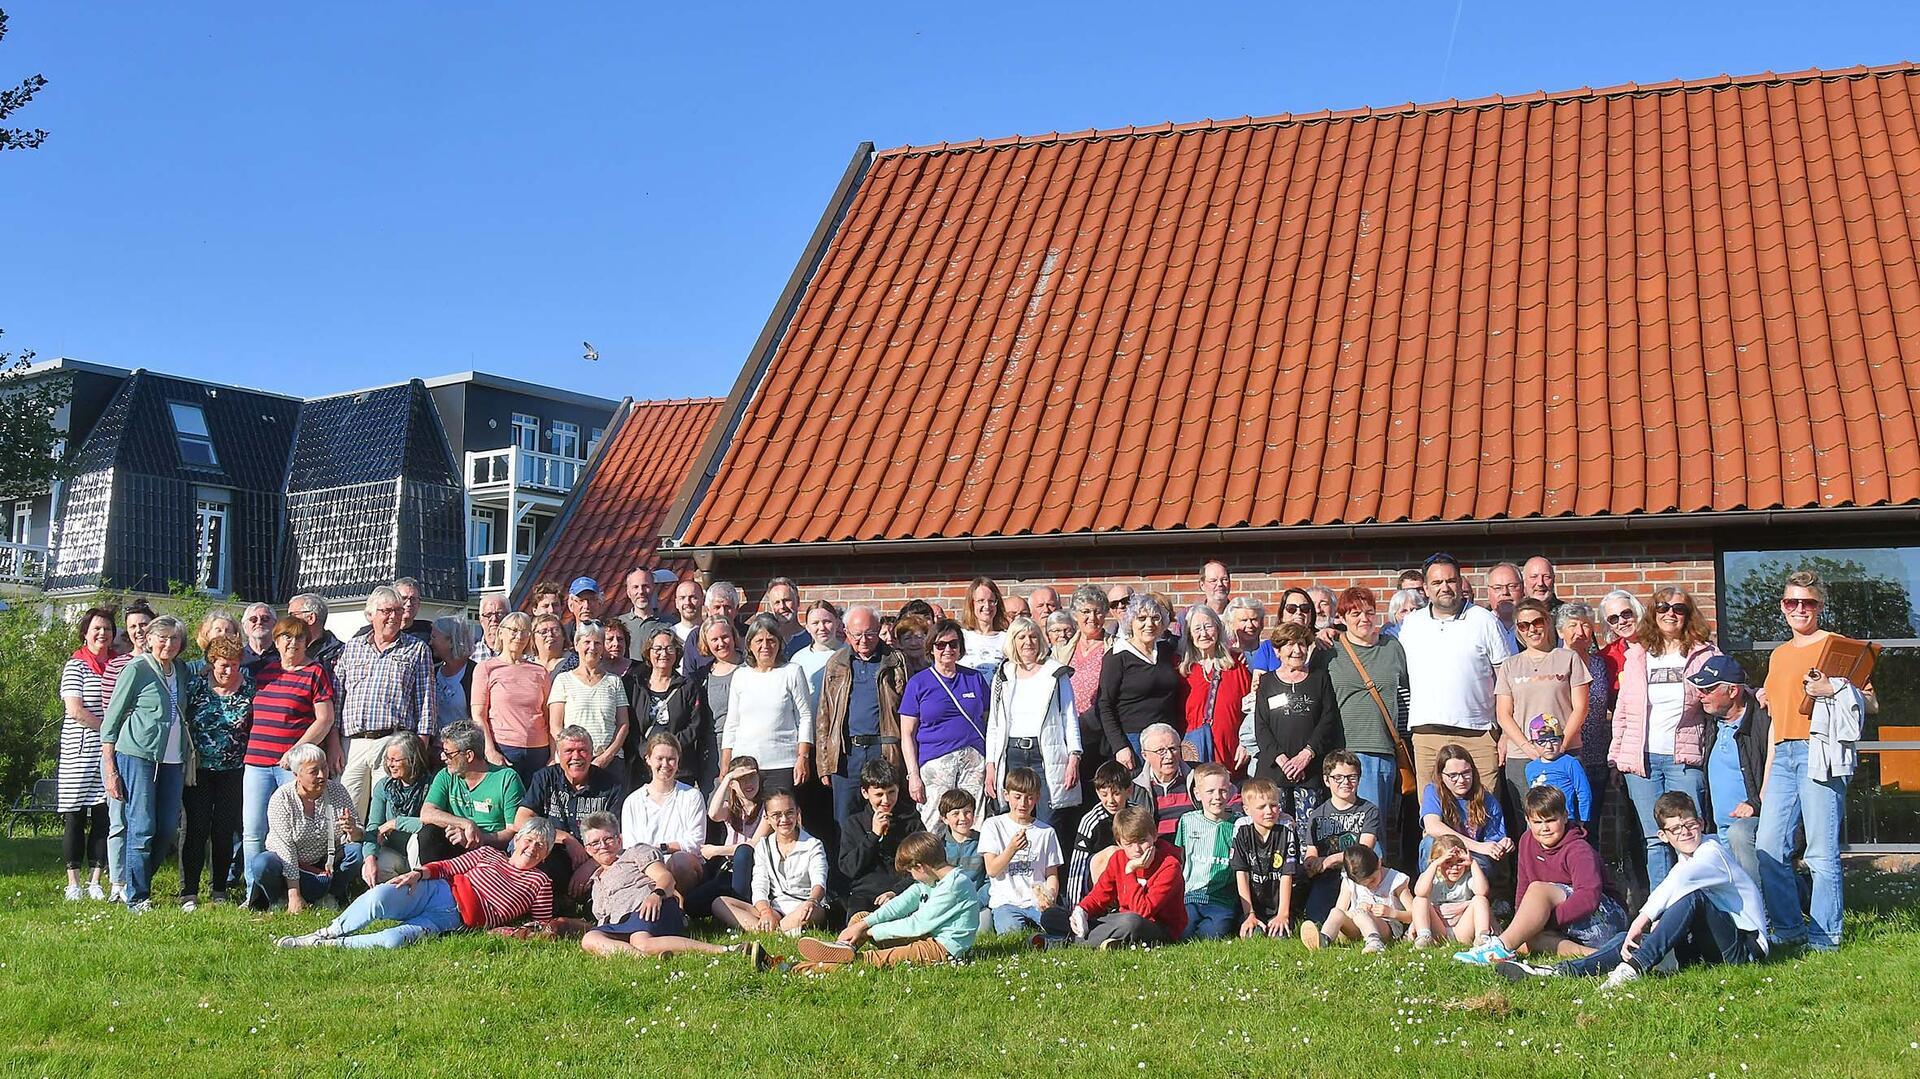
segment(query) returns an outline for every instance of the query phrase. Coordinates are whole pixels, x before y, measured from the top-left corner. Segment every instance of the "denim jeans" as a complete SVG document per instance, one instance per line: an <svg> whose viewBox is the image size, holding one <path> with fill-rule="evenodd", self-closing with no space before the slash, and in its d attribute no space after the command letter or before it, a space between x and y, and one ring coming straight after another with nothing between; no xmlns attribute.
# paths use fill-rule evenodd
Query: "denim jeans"
<svg viewBox="0 0 1920 1079"><path fill-rule="evenodd" d="M244 772L242 798L242 854L246 877L245 883L249 891L256 882L252 872L255 859L263 852L267 828L267 814L268 804L274 792L281 786L292 781L291 771L275 766L245 765Z"/></svg>
<svg viewBox="0 0 1920 1079"><path fill-rule="evenodd" d="M1841 936L1843 895L1839 848L1848 781L1844 777L1817 782L1807 776L1807 741L1791 740L1776 744L1755 842L1761 873L1760 883L1774 940L1784 943L1804 942L1820 950L1838 948ZM1813 878L1809 929L1791 860L1795 828L1803 823L1806 837L1805 861Z"/></svg>
<svg viewBox="0 0 1920 1079"><path fill-rule="evenodd" d="M1233 935L1236 908L1204 900L1194 900L1190 898L1186 904L1188 923L1182 939L1194 939L1217 940Z"/></svg>
<svg viewBox="0 0 1920 1079"><path fill-rule="evenodd" d="M184 779L184 764L159 764L121 752L115 752L116 764L126 796L124 810L126 830L123 866L126 876L126 901L131 904L150 900L153 872L175 835L180 817Z"/></svg>
<svg viewBox="0 0 1920 1079"><path fill-rule="evenodd" d="M1702 802L1704 772L1700 767L1679 765L1671 755L1647 753L1647 777L1622 774L1627 791L1637 813L1645 843L1649 889L1658 888L1673 865L1672 851L1660 837L1654 815L1654 805L1660 795L1670 791L1687 793L1698 807Z"/></svg>
<svg viewBox="0 0 1920 1079"><path fill-rule="evenodd" d="M1680 967L1706 963L1741 964L1756 962L1762 957L1756 934L1738 928L1730 915L1714 906L1703 890L1683 894L1644 935L1630 962L1643 973L1656 967L1670 953ZM1558 964L1555 969L1560 974L1590 976L1609 972L1623 961L1621 952L1626 933L1615 934L1590 955Z"/></svg>
<svg viewBox="0 0 1920 1079"><path fill-rule="evenodd" d="M1762 879L1756 844L1760 817L1756 816L1733 820L1721 833L1731 850L1736 861L1758 887Z"/></svg>
<svg viewBox="0 0 1920 1079"><path fill-rule="evenodd" d="M1357 789L1358 797L1371 802L1379 809L1382 833L1376 837L1375 850L1384 857L1387 833L1397 823L1400 788L1397 760L1395 756L1361 752L1356 754L1359 761L1360 777Z"/></svg>
<svg viewBox="0 0 1920 1079"><path fill-rule="evenodd" d="M364 852L360 843L348 843L343 847L341 862L337 870L329 874L319 874L303 869L299 870L299 887L302 898L311 904L330 894L339 902L345 903L350 883L359 877ZM287 898L288 892L285 864L278 855L270 851L262 851L249 865L248 874L254 881L248 892L248 904L255 910L267 910L274 904Z"/></svg>
<svg viewBox="0 0 1920 1079"><path fill-rule="evenodd" d="M515 747L502 744L498 746L502 756L521 778L523 787L531 784L534 775L551 762L552 746L528 747Z"/></svg>
<svg viewBox="0 0 1920 1079"><path fill-rule="evenodd" d="M851 815L864 805L859 778L861 770L868 761L884 757L884 747L879 745L857 746L849 744L839 772L830 778L830 783L834 818L842 832L848 830Z"/></svg>
<svg viewBox="0 0 1920 1079"><path fill-rule="evenodd" d="M108 877L111 887L124 892L126 881L124 850L126 830L125 803L109 798L107 802L109 820L107 845Z"/></svg>
<svg viewBox="0 0 1920 1079"><path fill-rule="evenodd" d="M990 908L991 925L995 933L1008 933L1020 931L1027 928L1037 928L1046 936L1063 938L1071 935L1070 912L1066 907L1056 906L1043 910L1030 906L1001 905Z"/></svg>
<svg viewBox="0 0 1920 1079"><path fill-rule="evenodd" d="M361 895L332 922L329 928L334 935L343 937L343 946L361 948L398 948L429 936L456 931L464 926L449 881L441 879L423 879L410 888L397 887L390 882L377 885ZM375 933L356 936L349 935L373 923L392 919L400 923Z"/></svg>
<svg viewBox="0 0 1920 1079"><path fill-rule="evenodd" d="M1037 746L1032 749L1020 749L1009 743L1005 750L1002 767L995 778L1000 787L1000 804L1003 808L1006 803L1004 786L1005 776L1016 768L1029 768L1039 777L1039 790L1034 815L1039 823L1050 825L1054 801L1049 785L1043 753Z"/></svg>

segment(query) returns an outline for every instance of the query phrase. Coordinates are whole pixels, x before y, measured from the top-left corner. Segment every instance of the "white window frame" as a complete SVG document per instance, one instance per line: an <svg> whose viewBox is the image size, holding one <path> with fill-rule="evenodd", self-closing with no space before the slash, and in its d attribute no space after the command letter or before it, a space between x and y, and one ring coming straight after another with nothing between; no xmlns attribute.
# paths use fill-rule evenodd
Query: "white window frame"
<svg viewBox="0 0 1920 1079"><path fill-rule="evenodd" d="M537 452L539 448L540 419L533 414L512 413L512 422L514 437L514 445L517 449Z"/></svg>
<svg viewBox="0 0 1920 1079"><path fill-rule="evenodd" d="M175 431L176 441L184 463L189 467L208 468L220 468L219 459L210 435L203 406L190 402L168 401L169 412ZM188 459L188 447L204 448L207 461L201 461ZM190 420L190 424L182 424L183 419ZM189 426L197 426L198 430L190 430Z"/></svg>
<svg viewBox="0 0 1920 1079"><path fill-rule="evenodd" d="M590 459L596 454L605 437L605 428L596 426L591 428L585 456Z"/></svg>
<svg viewBox="0 0 1920 1079"><path fill-rule="evenodd" d="M565 421L555 421L551 426L550 436L551 452L556 456L571 459L580 459L580 425Z"/></svg>
<svg viewBox="0 0 1920 1079"><path fill-rule="evenodd" d="M231 593L231 508L229 502L209 492L196 492L195 571L196 587L203 591L224 594ZM216 544L209 545L210 524L218 522Z"/></svg>
<svg viewBox="0 0 1920 1079"><path fill-rule="evenodd" d="M24 545L31 543L32 527L32 502L28 500L18 500L14 504L10 530L10 539L12 543Z"/></svg>
<svg viewBox="0 0 1920 1079"><path fill-rule="evenodd" d="M484 557L496 553L493 549L494 532L497 526L497 514L491 509L475 507L471 509L468 528L468 549L470 558Z"/></svg>

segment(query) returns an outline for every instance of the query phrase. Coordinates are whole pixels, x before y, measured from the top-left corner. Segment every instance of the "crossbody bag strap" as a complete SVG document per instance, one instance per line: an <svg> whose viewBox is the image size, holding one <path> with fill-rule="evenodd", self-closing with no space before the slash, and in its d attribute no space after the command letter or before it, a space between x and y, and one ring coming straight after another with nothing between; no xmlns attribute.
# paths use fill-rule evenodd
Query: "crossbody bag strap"
<svg viewBox="0 0 1920 1079"><path fill-rule="evenodd" d="M1381 712L1386 728L1398 754L1406 756L1407 750L1402 741L1396 722L1367 670L1350 643L1343 634L1339 639L1349 658L1359 673L1367 690Z"/></svg>
<svg viewBox="0 0 1920 1079"><path fill-rule="evenodd" d="M944 678L939 675L937 671L932 671L933 675L946 693L956 709L982 739L985 740L985 731L977 721L968 713Z"/></svg>

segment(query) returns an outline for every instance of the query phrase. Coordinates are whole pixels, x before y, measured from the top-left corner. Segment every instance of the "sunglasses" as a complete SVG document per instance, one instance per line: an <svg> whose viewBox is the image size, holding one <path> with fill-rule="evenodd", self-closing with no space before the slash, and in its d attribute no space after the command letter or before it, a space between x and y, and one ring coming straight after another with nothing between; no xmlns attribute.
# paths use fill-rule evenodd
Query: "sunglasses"
<svg viewBox="0 0 1920 1079"><path fill-rule="evenodd" d="M1663 601L1655 604L1655 610L1657 614L1666 614L1671 613L1681 617L1686 617L1691 613L1692 609L1690 605L1684 602L1667 602Z"/></svg>
<svg viewBox="0 0 1920 1079"><path fill-rule="evenodd" d="M1611 624L1620 624L1631 623L1635 617L1631 610L1625 610L1609 615L1605 616L1605 621Z"/></svg>
<svg viewBox="0 0 1920 1079"><path fill-rule="evenodd" d="M1315 610L1311 604L1304 604L1290 603L1284 605L1282 609L1286 613L1298 614L1311 613Z"/></svg>
<svg viewBox="0 0 1920 1079"><path fill-rule="evenodd" d="M953 639L942 639L931 644L931 648L935 650L957 650L961 648L961 642Z"/></svg>
<svg viewBox="0 0 1920 1079"><path fill-rule="evenodd" d="M1817 609L1822 605L1819 599L1794 597L1782 599L1782 607L1796 609Z"/></svg>
<svg viewBox="0 0 1920 1079"><path fill-rule="evenodd" d="M1129 599L1111 599L1107 602L1109 611L1124 609L1130 601Z"/></svg>
<svg viewBox="0 0 1920 1079"><path fill-rule="evenodd" d="M1534 619L1525 621L1517 621L1514 623L1516 630L1525 631L1530 631L1544 629L1546 625L1546 621L1539 619Z"/></svg>

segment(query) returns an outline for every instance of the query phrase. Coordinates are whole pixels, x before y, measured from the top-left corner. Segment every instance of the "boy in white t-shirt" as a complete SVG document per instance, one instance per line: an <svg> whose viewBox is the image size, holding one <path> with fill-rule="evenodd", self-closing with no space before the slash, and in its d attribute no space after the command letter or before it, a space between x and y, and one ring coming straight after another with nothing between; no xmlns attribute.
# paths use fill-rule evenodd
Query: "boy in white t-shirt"
<svg viewBox="0 0 1920 1079"><path fill-rule="evenodd" d="M1001 785L1010 811L986 820L979 832L979 848L988 878L987 896L993 930L1002 934L1036 926L1046 937L1063 938L1069 935L1068 910L1059 904L1062 855L1056 831L1035 819L1041 782L1034 771L1025 767L1009 771Z"/></svg>

